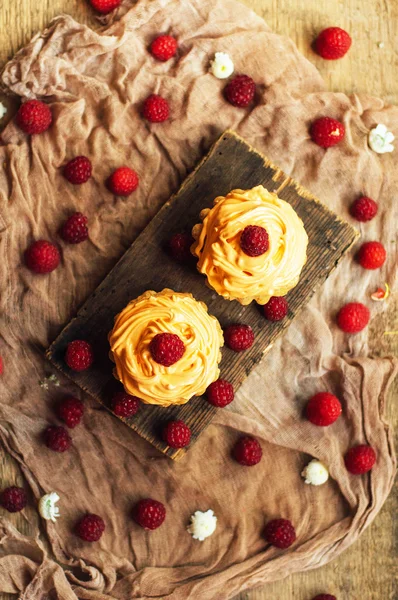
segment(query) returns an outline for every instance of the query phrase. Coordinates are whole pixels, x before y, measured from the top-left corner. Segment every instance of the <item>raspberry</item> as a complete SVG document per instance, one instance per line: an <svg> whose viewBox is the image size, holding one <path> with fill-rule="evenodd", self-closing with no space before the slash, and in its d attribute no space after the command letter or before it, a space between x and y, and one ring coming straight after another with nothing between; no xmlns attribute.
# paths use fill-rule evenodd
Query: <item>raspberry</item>
<svg viewBox="0 0 398 600"><path fill-rule="evenodd" d="M153 40L150 46L150 51L153 57L160 61L166 61L173 57L176 53L178 45L176 39L171 36L167 35L161 35Z"/></svg>
<svg viewBox="0 0 398 600"><path fill-rule="evenodd" d="M163 431L163 440L172 448L183 448L189 445L191 437L191 431L189 427L181 420L174 421L170 421L166 426Z"/></svg>
<svg viewBox="0 0 398 600"><path fill-rule="evenodd" d="M128 167L124 166L115 170L110 176L107 181L107 186L110 191L114 194L120 196L127 196L137 189L139 182L138 174L133 170Z"/></svg>
<svg viewBox="0 0 398 600"><path fill-rule="evenodd" d="M192 235L188 233L177 233L170 238L168 246L169 252L173 259L181 263L185 263L191 261L193 258L190 248L194 241Z"/></svg>
<svg viewBox="0 0 398 600"><path fill-rule="evenodd" d="M56 246L45 240L39 240L32 243L30 247L25 252L25 264L30 270L38 274L44 274L49 273L56 269L60 262L60 254Z"/></svg>
<svg viewBox="0 0 398 600"><path fill-rule="evenodd" d="M93 350L91 345L87 342L83 340L74 340L68 344L65 356L65 361L68 366L73 370L78 372L83 371L87 369L92 365L94 358Z"/></svg>
<svg viewBox="0 0 398 600"><path fill-rule="evenodd" d="M88 220L86 216L79 212L75 212L69 217L60 230L60 234L63 240L71 244L76 244L80 243L84 241L88 238L88 229L87 224Z"/></svg>
<svg viewBox="0 0 398 600"><path fill-rule="evenodd" d="M378 206L376 202L372 199L368 197L362 196L354 201L350 208L350 212L353 217L360 222L366 222L372 220L376 215L378 210Z"/></svg>
<svg viewBox="0 0 398 600"><path fill-rule="evenodd" d="M367 325L370 319L370 312L368 308L361 303L352 302L343 306L337 314L337 323L340 329L347 333L356 333L362 331Z"/></svg>
<svg viewBox="0 0 398 600"><path fill-rule="evenodd" d="M309 421L315 425L324 427L330 425L336 421L342 412L342 407L340 402L337 397L330 393L326 392L320 392L313 396L308 402L306 408L306 415Z"/></svg>
<svg viewBox="0 0 398 600"><path fill-rule="evenodd" d="M181 339L176 334L166 333L158 334L152 339L149 347L153 360L159 364L168 367L172 365L182 358L185 351L185 346Z"/></svg>
<svg viewBox="0 0 398 600"><path fill-rule="evenodd" d="M92 166L90 161L87 157L83 156L77 156L66 164L64 167L63 172L64 177L71 183L76 185L85 183L90 179L92 172Z"/></svg>
<svg viewBox="0 0 398 600"><path fill-rule="evenodd" d="M105 523L103 519L99 516L95 514L87 513L76 525L75 530L77 535L83 540L89 542L93 542L98 541L101 537L105 529Z"/></svg>
<svg viewBox="0 0 398 600"><path fill-rule="evenodd" d="M121 0L89 0L90 5L97 11L102 14L107 14L120 6L121 2Z"/></svg>
<svg viewBox="0 0 398 600"><path fill-rule="evenodd" d="M224 332L224 337L226 345L231 349L236 352L240 352L246 350L250 348L254 342L255 337L251 327L248 325L238 324L234 324L227 327Z"/></svg>
<svg viewBox="0 0 398 600"><path fill-rule="evenodd" d="M156 94L151 94L145 101L143 107L143 114L144 118L150 122L156 123L166 121L169 117L169 105L167 100Z"/></svg>
<svg viewBox="0 0 398 600"><path fill-rule="evenodd" d="M129 395L123 391L120 391L115 394L112 399L112 409L114 413L118 416L122 417L127 418L134 416L137 412L139 408L140 399L134 396Z"/></svg>
<svg viewBox="0 0 398 600"><path fill-rule="evenodd" d="M371 470L376 461L376 454L373 448L368 445L357 445L359 446L352 447L346 454L344 458L346 468L351 473L357 475L364 474Z"/></svg>
<svg viewBox="0 0 398 600"><path fill-rule="evenodd" d="M366 242L361 246L357 255L357 259L362 267L368 270L374 270L380 268L384 263L386 259L386 251L384 247L380 242L374 241Z"/></svg>
<svg viewBox="0 0 398 600"><path fill-rule="evenodd" d="M16 486L12 486L3 490L0 496L0 502L1 506L9 512L13 513L21 511L26 506L27 502L27 498L24 489Z"/></svg>
<svg viewBox="0 0 398 600"><path fill-rule="evenodd" d="M242 465L247 466L253 466L257 464L261 461L262 455L262 449L260 444L254 437L244 436L239 439L235 445L233 449L233 455L236 461Z"/></svg>
<svg viewBox="0 0 398 600"><path fill-rule="evenodd" d="M350 35L344 30L338 27L329 27L320 32L315 42L315 48L317 53L323 58L329 60L335 60L343 57L348 51L352 42Z"/></svg>
<svg viewBox="0 0 398 600"><path fill-rule="evenodd" d="M61 402L58 407L58 414L61 420L63 420L68 428L75 428L80 422L84 412L84 406L82 402L76 398L72 397L68 397Z"/></svg>
<svg viewBox="0 0 398 600"><path fill-rule="evenodd" d="M133 512L133 517L137 524L138 524L145 529L150 530L154 530L161 526L165 519L166 515L166 508L161 502L148 498L139 501L135 506Z"/></svg>
<svg viewBox="0 0 398 600"><path fill-rule="evenodd" d="M337 600L335 596L327 594L320 594L313 598L313 600Z"/></svg>
<svg viewBox="0 0 398 600"><path fill-rule="evenodd" d="M256 90L256 85L253 79L246 75L237 75L228 83L224 90L225 97L230 104L237 107L247 107L253 100Z"/></svg>
<svg viewBox="0 0 398 600"><path fill-rule="evenodd" d="M48 129L52 122L52 113L50 107L39 100L29 100L21 105L16 116L16 123L26 134L38 134L42 133Z"/></svg>
<svg viewBox="0 0 398 600"><path fill-rule="evenodd" d="M264 537L268 543L278 548L285 549L291 546L295 542L296 538L295 530L292 524L289 520L281 519L276 519L269 522L266 526L264 532Z"/></svg>
<svg viewBox="0 0 398 600"><path fill-rule="evenodd" d="M206 394L208 402L214 406L221 408L226 406L231 403L234 399L234 392L232 384L227 381L223 379L218 379L210 385L207 389Z"/></svg>
<svg viewBox="0 0 398 600"><path fill-rule="evenodd" d="M45 430L44 435L44 440L47 447L56 452L65 452L70 448L71 444L71 439L66 429L60 426L50 426Z"/></svg>
<svg viewBox="0 0 398 600"><path fill-rule="evenodd" d="M240 238L240 245L242 249L248 256L255 257L259 256L263 254L268 250L269 246L269 237L267 231L262 227L258 226L254 226L248 225L243 231Z"/></svg>
<svg viewBox="0 0 398 600"><path fill-rule="evenodd" d="M288 313L289 309L287 300L283 297L279 297L273 296L269 300L263 307L264 315L267 320L275 322L284 319Z"/></svg>
<svg viewBox="0 0 398 600"><path fill-rule="evenodd" d="M324 117L318 119L312 123L310 133L313 141L323 148L328 148L333 146L340 142L345 137L345 128L342 123L334 119L328 117Z"/></svg>

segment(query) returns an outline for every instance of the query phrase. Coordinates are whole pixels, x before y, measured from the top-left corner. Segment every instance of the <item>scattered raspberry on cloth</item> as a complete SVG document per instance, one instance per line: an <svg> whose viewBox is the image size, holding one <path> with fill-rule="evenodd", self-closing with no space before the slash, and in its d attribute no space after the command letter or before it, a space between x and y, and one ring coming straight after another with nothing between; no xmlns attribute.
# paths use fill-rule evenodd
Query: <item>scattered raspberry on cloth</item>
<svg viewBox="0 0 398 600"><path fill-rule="evenodd" d="M344 139L345 133L345 128L342 123L334 119L327 117L322 117L313 122L310 129L311 138L319 146L326 149L335 145Z"/></svg>
<svg viewBox="0 0 398 600"><path fill-rule="evenodd" d="M238 440L233 449L233 455L236 461L242 465L247 466L253 466L257 464L261 461L262 455L262 449L260 443L255 438L248 436L243 436Z"/></svg>
<svg viewBox="0 0 398 600"><path fill-rule="evenodd" d="M368 445L359 445L351 448L345 455L344 459L347 470L351 473L357 475L364 474L371 470L376 462L376 454L373 448Z"/></svg>
<svg viewBox="0 0 398 600"><path fill-rule="evenodd" d="M98 541L101 537L105 529L105 522L99 515L88 513L77 522L75 529L76 533L83 541L92 542Z"/></svg>
<svg viewBox="0 0 398 600"><path fill-rule="evenodd" d="M62 453L66 451L70 448L72 442L70 437L67 431L64 427L58 426L49 426L44 432L44 440L47 447L53 451Z"/></svg>
<svg viewBox="0 0 398 600"><path fill-rule="evenodd" d="M154 530L162 525L166 517L166 507L159 501L148 498L139 501L135 506L133 512L133 517L137 524L148 530Z"/></svg>
<svg viewBox="0 0 398 600"><path fill-rule="evenodd" d="M77 185L82 184L86 182L90 179L92 172L92 166L91 162L87 157L83 156L77 156L71 160L64 166L63 170L63 174L66 179L71 183Z"/></svg>
<svg viewBox="0 0 398 600"><path fill-rule="evenodd" d="M363 196L356 199L352 204L350 208L350 212L353 217L360 222L366 222L372 220L376 216L378 209L378 205L373 199Z"/></svg>
<svg viewBox="0 0 398 600"><path fill-rule="evenodd" d="M33 242L25 252L24 258L26 266L33 272L39 274L46 274L55 270L58 266L60 262L60 255L59 251L55 245L45 240L38 240Z"/></svg>
<svg viewBox="0 0 398 600"><path fill-rule="evenodd" d="M370 241L364 243L359 250L357 255L357 259L360 265L364 268L368 270L374 270L380 268L384 263L386 259L386 251L384 247L380 242L376 241Z"/></svg>
<svg viewBox="0 0 398 600"><path fill-rule="evenodd" d="M328 594L320 594L318 595L311 600L337 600L335 596Z"/></svg>
<svg viewBox="0 0 398 600"><path fill-rule="evenodd" d="M107 14L109 13L120 6L121 2L121 0L89 0L90 5L98 12L102 14Z"/></svg>
<svg viewBox="0 0 398 600"><path fill-rule="evenodd" d="M76 244L80 243L84 241L88 238L88 228L87 226L88 220L86 216L79 212L76 212L69 217L60 230L60 234L63 240L71 244Z"/></svg>
<svg viewBox="0 0 398 600"><path fill-rule="evenodd" d="M228 83L224 90L224 94L229 103L234 106L243 108L248 106L253 101L256 90L256 85L253 79L246 75L237 75Z"/></svg>
<svg viewBox="0 0 398 600"><path fill-rule="evenodd" d="M17 113L16 120L17 125L27 134L39 134L45 132L50 126L52 122L52 113L50 107L42 102L37 100L29 100L22 104Z"/></svg>
<svg viewBox="0 0 398 600"><path fill-rule="evenodd" d="M264 532L264 537L268 543L278 548L285 549L291 546L295 542L296 538L295 530L291 522L285 519L276 519L270 521L266 526Z"/></svg>
<svg viewBox="0 0 398 600"><path fill-rule="evenodd" d="M169 105L166 99L156 94L151 94L145 101L143 105L143 109L142 113L145 119L153 123L157 123L166 121L169 117L170 112Z"/></svg>
<svg viewBox="0 0 398 600"><path fill-rule="evenodd" d="M336 396L328 392L319 392L309 400L306 406L306 415L309 421L315 425L324 427L333 424L338 419L342 412L342 407L340 402Z"/></svg>
<svg viewBox="0 0 398 600"><path fill-rule="evenodd" d="M110 176L107 181L107 186L110 191L115 195L124 197L129 195L136 190L139 184L139 178L137 173L132 169L126 166L122 166L115 170Z"/></svg>
<svg viewBox="0 0 398 600"><path fill-rule="evenodd" d="M63 400L59 405L57 411L59 416L65 423L69 428L75 428L80 422L84 413L84 406L82 402L78 399L74 397L68 397Z"/></svg>
<svg viewBox="0 0 398 600"><path fill-rule="evenodd" d="M358 302L350 302L343 306L339 311L337 315L337 323L340 329L347 333L357 333L363 330L368 325L370 318L370 311L366 306Z"/></svg>
<svg viewBox="0 0 398 600"><path fill-rule="evenodd" d="M175 56L178 47L177 40L173 37L169 35L162 35L155 38L152 42L150 46L150 52L157 60L162 61L166 61Z"/></svg>
<svg viewBox="0 0 398 600"><path fill-rule="evenodd" d="M0 496L0 502L1 506L9 512L12 513L18 512L25 508L27 503L27 498L25 490L23 488L15 486L11 486L3 490Z"/></svg>

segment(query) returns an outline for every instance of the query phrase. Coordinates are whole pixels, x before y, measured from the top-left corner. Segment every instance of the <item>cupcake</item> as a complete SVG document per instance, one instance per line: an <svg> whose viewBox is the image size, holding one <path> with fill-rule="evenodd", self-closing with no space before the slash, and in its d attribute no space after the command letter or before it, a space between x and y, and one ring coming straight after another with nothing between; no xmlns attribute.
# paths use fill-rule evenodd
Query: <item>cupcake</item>
<svg viewBox="0 0 398 600"><path fill-rule="evenodd" d="M271 296L283 296L297 285L303 267L306 262L306 254L308 239L303 223L290 204L260 185L245 191L237 189L215 199L213 208L203 210L200 215L202 223L195 226L192 231L195 241L190 251L198 258L197 269L206 276L208 285L224 298L239 301L243 306L253 301L263 305L267 303Z"/></svg>
<svg viewBox="0 0 398 600"><path fill-rule="evenodd" d="M224 342L221 328L217 319L209 314L204 303L195 300L191 294L175 292L169 289L165 289L161 292L148 291L129 303L115 319L114 327L109 335L110 356L115 364L114 375L123 385L128 394L139 397L144 403L164 406L185 404L194 396L203 394L209 385L219 377L218 365L221 359L221 348Z"/></svg>

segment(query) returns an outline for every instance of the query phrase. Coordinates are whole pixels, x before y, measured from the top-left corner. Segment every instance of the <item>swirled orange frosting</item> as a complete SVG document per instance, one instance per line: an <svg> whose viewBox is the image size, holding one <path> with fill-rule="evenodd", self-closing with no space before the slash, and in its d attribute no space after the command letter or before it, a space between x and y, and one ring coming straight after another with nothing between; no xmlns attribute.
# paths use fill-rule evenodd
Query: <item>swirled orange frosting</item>
<svg viewBox="0 0 398 600"><path fill-rule="evenodd" d="M184 404L194 396L203 394L208 386L219 377L218 364L222 358L220 349L223 345L223 335L218 320L213 316L209 315L205 304L195 300L191 294L175 292L169 289L165 289L161 292L148 291L129 303L121 313L116 316L114 326L109 336L111 358L115 363L114 375L123 385L127 393L139 397L145 403L165 406ZM185 352L180 360L168 367L159 364L153 360L149 347L153 338L159 333L170 333L178 335L185 345Z"/></svg>
<svg viewBox="0 0 398 600"><path fill-rule="evenodd" d="M306 260L306 253L308 238L303 223L289 203L278 198L277 194L268 192L262 185L246 191L237 189L215 199L213 208L203 210L200 216L204 223L196 225L192 231L195 241L191 249L193 254L198 257L197 269L207 277L208 285L227 300L238 300L243 306L254 300L261 304L265 304L271 296L283 296L298 283L299 277ZM269 249L262 255L253 258L244 253L240 246L240 237L245 226L256 225L265 228L269 237Z"/></svg>

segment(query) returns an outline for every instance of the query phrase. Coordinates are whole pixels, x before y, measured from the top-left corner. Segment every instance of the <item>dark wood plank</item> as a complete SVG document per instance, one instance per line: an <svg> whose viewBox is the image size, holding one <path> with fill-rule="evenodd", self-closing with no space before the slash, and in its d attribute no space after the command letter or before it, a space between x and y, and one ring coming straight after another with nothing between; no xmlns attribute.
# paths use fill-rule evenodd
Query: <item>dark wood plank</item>
<svg viewBox="0 0 398 600"><path fill-rule="evenodd" d="M240 355L224 348L220 375L232 382L236 390L276 339L291 322L319 286L336 266L339 260L359 235L350 225L339 218L303 188L231 131L227 131L213 146L208 154L182 185L178 193L166 203L58 337L47 352L47 356L54 365L110 410L109 400L118 385L113 378L107 336L113 325L114 316L131 300L150 288L158 292L167 287L179 292L191 292L196 299L204 301L223 326L236 322L244 322L252 326L257 340L251 349ZM198 215L202 209L211 206L214 198L235 188L248 189L261 183L271 191L277 191L279 196L290 203L302 219L309 237L308 258L299 283L288 295L289 316L281 323L270 323L264 319L258 306L254 304L243 308L239 303L224 300L205 285L205 278L192 267L181 266L172 261L164 250L167 241L174 232L191 229L199 220ZM202 398L195 398L184 406L166 408L144 405L134 418L124 420L128 425L160 450L174 459L180 458L187 450L171 450L161 440L159 434L162 425L169 419L182 418L192 429L192 444L211 421L216 410ZM75 373L68 369L63 359L67 343L76 338L88 339L96 350L96 364L87 372Z"/></svg>

